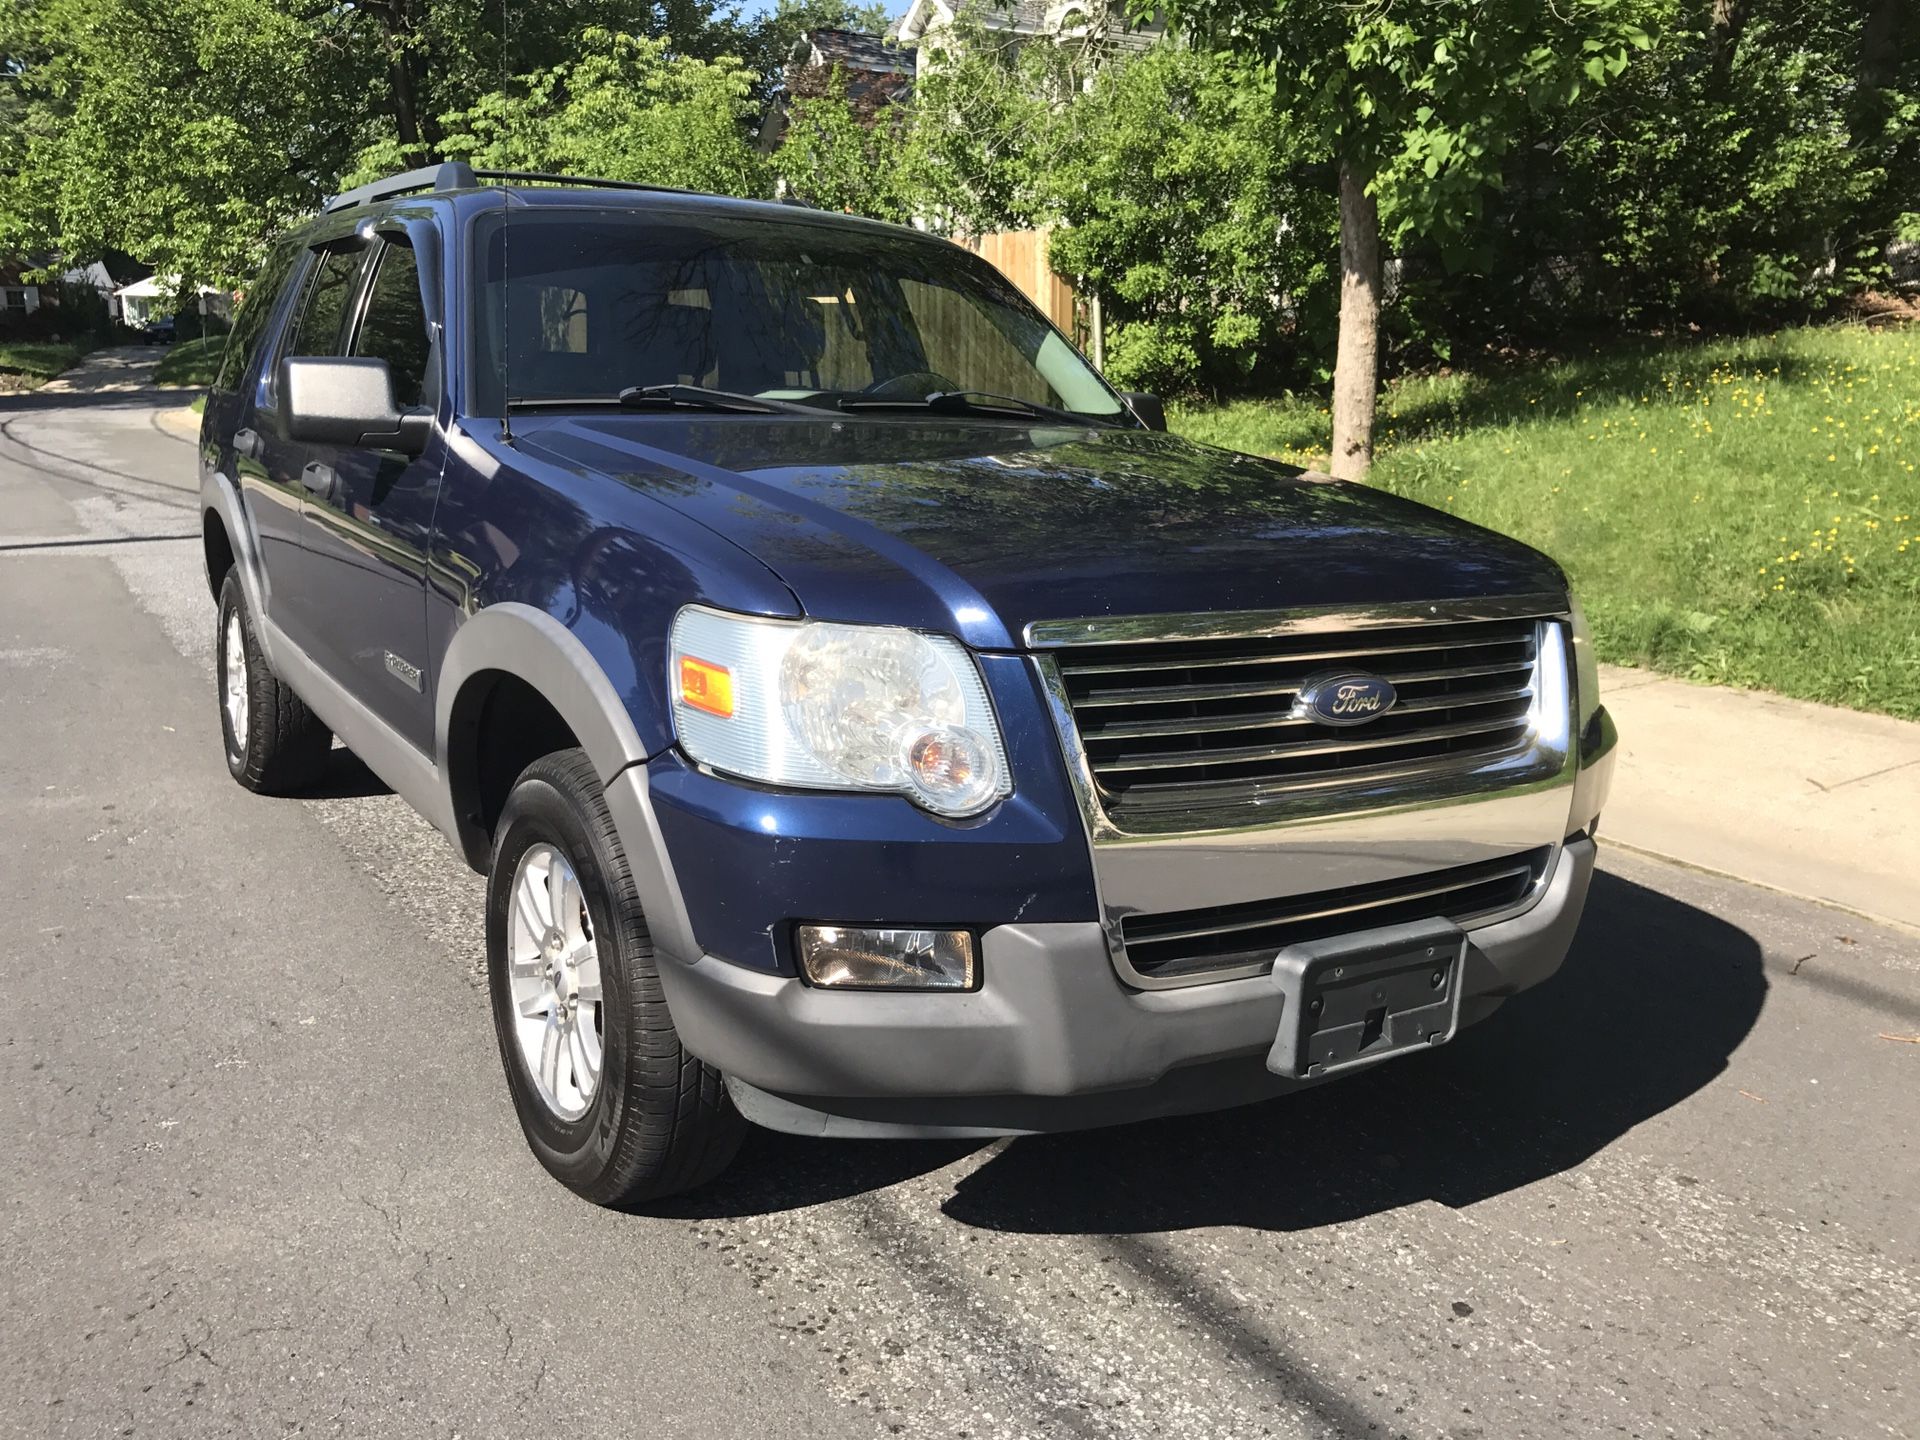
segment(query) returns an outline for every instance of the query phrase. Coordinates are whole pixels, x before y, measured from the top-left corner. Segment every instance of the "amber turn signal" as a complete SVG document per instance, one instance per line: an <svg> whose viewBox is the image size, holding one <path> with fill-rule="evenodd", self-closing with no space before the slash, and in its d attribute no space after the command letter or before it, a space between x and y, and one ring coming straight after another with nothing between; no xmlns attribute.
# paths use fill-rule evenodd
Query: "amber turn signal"
<svg viewBox="0 0 1920 1440"><path fill-rule="evenodd" d="M682 700L688 707L724 718L730 718L734 711L733 682L731 672L725 667L689 656L682 656L680 661L679 684Z"/></svg>

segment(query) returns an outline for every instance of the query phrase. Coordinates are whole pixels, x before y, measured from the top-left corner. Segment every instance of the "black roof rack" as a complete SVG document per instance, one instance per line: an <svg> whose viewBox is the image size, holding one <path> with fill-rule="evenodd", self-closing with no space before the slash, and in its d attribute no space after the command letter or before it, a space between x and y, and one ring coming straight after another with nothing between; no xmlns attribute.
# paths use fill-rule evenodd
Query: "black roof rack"
<svg viewBox="0 0 1920 1440"><path fill-rule="evenodd" d="M459 160L406 172L345 191L326 202L322 213L329 213L402 195L423 191L445 191L478 188L489 181L683 194L696 193L665 186L600 178L567 176L526 171L478 170Z"/></svg>
<svg viewBox="0 0 1920 1440"><path fill-rule="evenodd" d="M409 193L426 190L448 190L474 188L478 182L475 173L465 162L454 161L409 171L345 191L328 200L323 207L323 213L329 213Z"/></svg>

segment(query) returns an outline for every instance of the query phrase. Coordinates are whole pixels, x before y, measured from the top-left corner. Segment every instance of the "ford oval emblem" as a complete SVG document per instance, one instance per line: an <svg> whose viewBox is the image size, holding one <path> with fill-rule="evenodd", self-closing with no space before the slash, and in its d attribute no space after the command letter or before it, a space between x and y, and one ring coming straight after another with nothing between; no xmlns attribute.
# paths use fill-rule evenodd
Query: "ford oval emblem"
<svg viewBox="0 0 1920 1440"><path fill-rule="evenodd" d="M1294 714L1331 726L1352 726L1366 723L1385 715L1395 705L1396 693L1393 684L1378 676L1350 672L1313 677L1303 686L1295 701Z"/></svg>

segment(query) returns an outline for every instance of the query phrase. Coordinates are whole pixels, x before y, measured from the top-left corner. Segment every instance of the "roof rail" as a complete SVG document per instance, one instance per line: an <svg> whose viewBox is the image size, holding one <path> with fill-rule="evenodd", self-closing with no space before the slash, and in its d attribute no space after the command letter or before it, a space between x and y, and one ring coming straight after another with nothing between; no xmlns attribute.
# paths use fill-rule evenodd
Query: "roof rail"
<svg viewBox="0 0 1920 1440"><path fill-rule="evenodd" d="M329 213L405 194L426 190L440 191L475 188L477 184L475 173L466 162L450 161L433 166L415 169L342 192L325 203L322 213Z"/></svg>
<svg viewBox="0 0 1920 1440"><path fill-rule="evenodd" d="M563 187L598 188L673 194L696 194L703 193L680 188L642 182L623 181L603 178L560 175L536 172L497 170L480 170L470 172L480 182L501 181L551 185Z"/></svg>
<svg viewBox="0 0 1920 1440"><path fill-rule="evenodd" d="M476 170L463 161L452 161L409 171L343 192L326 202L321 213L330 213L398 196L423 191L444 191L479 188L491 181L674 194L694 194L698 192L647 183L522 171Z"/></svg>

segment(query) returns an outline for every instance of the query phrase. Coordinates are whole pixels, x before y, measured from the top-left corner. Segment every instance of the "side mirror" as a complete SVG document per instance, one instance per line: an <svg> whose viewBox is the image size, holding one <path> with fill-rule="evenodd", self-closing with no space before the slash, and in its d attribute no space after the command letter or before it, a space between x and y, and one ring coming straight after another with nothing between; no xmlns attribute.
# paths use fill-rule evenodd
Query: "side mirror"
<svg viewBox="0 0 1920 1440"><path fill-rule="evenodd" d="M394 399L390 369L385 360L330 357L291 357L280 362L279 389L282 428L288 439L358 448L384 449L417 456L425 447L433 426L432 412L420 406L402 410Z"/></svg>
<svg viewBox="0 0 1920 1440"><path fill-rule="evenodd" d="M1121 397L1136 416L1148 429L1165 432L1168 428L1163 400L1156 395L1144 392L1122 392Z"/></svg>

